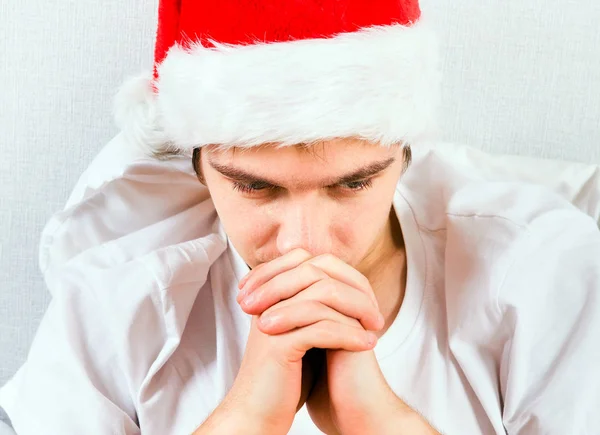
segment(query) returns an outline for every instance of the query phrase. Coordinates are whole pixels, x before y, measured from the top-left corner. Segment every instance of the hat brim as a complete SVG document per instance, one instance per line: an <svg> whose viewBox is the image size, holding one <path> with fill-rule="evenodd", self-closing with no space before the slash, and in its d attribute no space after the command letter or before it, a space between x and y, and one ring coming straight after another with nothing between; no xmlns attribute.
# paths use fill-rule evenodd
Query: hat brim
<svg viewBox="0 0 600 435"><path fill-rule="evenodd" d="M186 47L175 45L169 51L165 59L158 67L158 80L153 84L149 75L123 86L116 103L116 115L121 128L154 153L171 152L189 154L193 148L214 144L224 147L251 147L267 143L276 143L283 146L341 137L355 137L387 145L400 142L413 143L432 134L439 97L439 78L437 39L427 26L419 22L409 26L398 25L373 27L328 38L235 46L217 44L209 49L197 43Z"/></svg>

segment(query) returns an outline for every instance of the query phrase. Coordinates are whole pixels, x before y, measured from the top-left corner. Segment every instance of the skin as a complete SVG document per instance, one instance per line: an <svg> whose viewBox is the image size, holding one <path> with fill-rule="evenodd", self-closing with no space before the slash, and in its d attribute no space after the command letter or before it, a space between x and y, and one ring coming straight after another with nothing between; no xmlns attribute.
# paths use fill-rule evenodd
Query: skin
<svg viewBox="0 0 600 435"><path fill-rule="evenodd" d="M401 233L391 209L395 187L405 167L404 149L400 146L386 148L360 140L340 139L318 143L307 150L300 147L277 148L271 145L242 150L219 151L215 146L202 149L200 167L202 180L208 187L218 214L230 239L242 257L251 268L270 261L297 248L302 248L316 256L327 253L334 255L361 272L374 284L382 280L380 274L389 263L389 256L403 250ZM218 172L211 163L237 168L275 182L278 187L273 191L263 184L245 185L263 189L250 193L235 191L232 180ZM368 163L384 162L390 159L396 159L387 168L372 178L370 187L359 190L357 183L326 188L340 176L351 173ZM381 286L375 285L379 297L386 299Z"/></svg>
<svg viewBox="0 0 600 435"><path fill-rule="evenodd" d="M385 381L372 351L376 337L384 333L397 315L403 299L406 279L406 259L401 229L391 206L395 188L406 166L406 150L401 146L384 147L357 139L335 139L304 147L279 147L270 144L245 150L208 147L202 149L195 164L200 179L208 188L221 221L231 241L252 270L240 283L239 303L242 309L254 317L242 367L230 394L197 433L211 433L231 421L243 421L243 427L260 427L263 433L286 433L296 411L306 400L313 421L326 433L436 433L396 396ZM307 351L313 348L323 349L319 358L308 360ZM271 361L276 361L268 372L265 368Z"/></svg>

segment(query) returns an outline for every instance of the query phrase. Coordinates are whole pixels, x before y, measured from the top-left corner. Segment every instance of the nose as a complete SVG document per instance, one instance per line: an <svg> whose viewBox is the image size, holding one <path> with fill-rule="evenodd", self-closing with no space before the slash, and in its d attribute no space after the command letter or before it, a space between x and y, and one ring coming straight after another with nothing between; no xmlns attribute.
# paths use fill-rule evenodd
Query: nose
<svg viewBox="0 0 600 435"><path fill-rule="evenodd" d="M314 197L309 197L301 200L296 199L282 210L281 209L279 230L277 236L277 247L280 254L283 255L292 250L297 248L301 248L316 256L325 253L330 252L332 247L330 231L331 225L331 216L327 206Z"/></svg>

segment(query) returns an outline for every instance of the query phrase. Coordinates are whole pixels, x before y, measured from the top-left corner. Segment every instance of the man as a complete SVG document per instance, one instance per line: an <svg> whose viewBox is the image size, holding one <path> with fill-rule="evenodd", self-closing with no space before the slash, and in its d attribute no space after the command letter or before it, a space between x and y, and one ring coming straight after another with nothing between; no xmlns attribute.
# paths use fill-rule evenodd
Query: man
<svg viewBox="0 0 600 435"><path fill-rule="evenodd" d="M162 2L153 81L135 81L123 90L118 111L125 145L138 144L160 157L181 155L169 161L131 161L125 170L84 193L46 227L41 261L53 299L24 366L2 391L0 398L18 433L271 434L366 434L466 433L553 434L598 432L600 303L600 232L591 218L543 188L512 183L481 183L419 147L431 130L437 80L431 38L421 22L417 1L232 2ZM181 175L184 160L195 169L194 193Z"/></svg>

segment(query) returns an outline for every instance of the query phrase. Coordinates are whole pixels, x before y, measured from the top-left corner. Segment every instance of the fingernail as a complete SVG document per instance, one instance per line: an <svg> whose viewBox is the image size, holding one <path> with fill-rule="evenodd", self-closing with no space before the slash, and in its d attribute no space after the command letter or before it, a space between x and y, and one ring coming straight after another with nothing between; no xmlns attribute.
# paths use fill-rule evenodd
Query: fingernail
<svg viewBox="0 0 600 435"><path fill-rule="evenodd" d="M238 295L238 302L245 298L250 292L251 288L247 281L241 288L241 289Z"/></svg>
<svg viewBox="0 0 600 435"><path fill-rule="evenodd" d="M243 298L242 304L247 307L248 307L254 304L257 298L255 293L253 293Z"/></svg>
<svg viewBox="0 0 600 435"><path fill-rule="evenodd" d="M377 336L373 333L368 333L368 337L367 342L369 346L373 346L376 344L377 340Z"/></svg>
<svg viewBox="0 0 600 435"><path fill-rule="evenodd" d="M245 295L244 295L243 291L239 291L236 297L236 301L239 303L240 303Z"/></svg>
<svg viewBox="0 0 600 435"><path fill-rule="evenodd" d="M263 316L261 316L260 319L261 324L265 327L268 327L272 325L273 323L273 319L271 316L267 315Z"/></svg>
<svg viewBox="0 0 600 435"><path fill-rule="evenodd" d="M242 289L248 279L249 276L251 272L249 272L239 281L238 286L239 289Z"/></svg>

